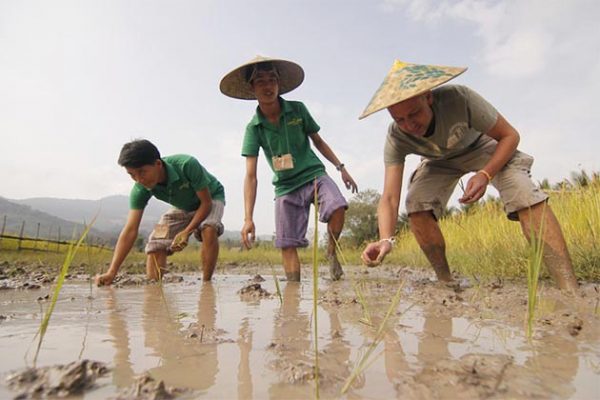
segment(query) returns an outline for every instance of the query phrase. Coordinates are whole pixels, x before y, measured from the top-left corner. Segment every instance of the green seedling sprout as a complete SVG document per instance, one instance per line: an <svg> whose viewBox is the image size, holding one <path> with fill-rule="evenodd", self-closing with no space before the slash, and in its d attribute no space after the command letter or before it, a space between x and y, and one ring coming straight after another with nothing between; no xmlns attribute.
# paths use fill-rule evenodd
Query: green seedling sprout
<svg viewBox="0 0 600 400"><path fill-rule="evenodd" d="M372 327L373 325L372 321L366 300L364 296L360 287L361 283L355 282L353 285L357 298L362 308L363 312L363 317L358 321Z"/></svg>
<svg viewBox="0 0 600 400"><path fill-rule="evenodd" d="M341 391L341 394L345 394L356 378L373 363L375 359L370 360L371 356L383 338L384 331L388 320L392 313L397 307L400 301L402 290L405 282L402 281L388 308L387 312L378 329L374 339L357 363L355 363L352 373L346 381ZM403 313L412 307L412 305L403 312Z"/></svg>
<svg viewBox="0 0 600 400"><path fill-rule="evenodd" d="M271 265L272 276L273 276L274 281L277 295L279 299L281 305L283 304L283 300L281 291L279 281L276 275L273 265Z"/></svg>
<svg viewBox="0 0 600 400"><path fill-rule="evenodd" d="M76 254L96 219L95 216L89 226L88 224L78 240L75 244L72 242L70 243L55 286L49 306L45 313L38 330L33 340L39 338L33 361L34 368L35 367L44 337L47 331L52 313L54 309L63 284L64 282L70 266Z"/></svg>
<svg viewBox="0 0 600 400"><path fill-rule="evenodd" d="M319 266L318 259L318 207L317 184L315 179L314 184L314 220L313 251L313 308L314 330L314 338L315 374L315 395L316 399L319 399L319 370L318 337L318 319L317 314L318 292L318 270Z"/></svg>

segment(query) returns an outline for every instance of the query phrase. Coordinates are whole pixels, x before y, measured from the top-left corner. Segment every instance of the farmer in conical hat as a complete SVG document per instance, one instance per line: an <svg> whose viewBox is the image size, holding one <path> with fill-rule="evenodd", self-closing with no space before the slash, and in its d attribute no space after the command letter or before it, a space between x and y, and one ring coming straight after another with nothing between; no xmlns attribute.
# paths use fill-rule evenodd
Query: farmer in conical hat
<svg viewBox="0 0 600 400"><path fill-rule="evenodd" d="M532 229L538 233L543 226L544 261L556 283L562 289L574 291L578 288L569 253L558 221L547 203L548 196L533 183L529 174L534 158L518 150L519 134L501 114L481 96L467 86L451 85L439 86L463 73L467 68L414 64L396 61L359 119L386 108L394 121L389 126L384 151L385 172L384 189L378 209L380 241L368 245L362 254L363 261L370 266L378 265L392 249L400 199L405 157L409 154L419 154L423 159L409 181L406 205L411 230L436 273L439 281L453 281L446 255L445 242L438 221L459 179L465 174L474 173L469 179L459 203L472 204L484 195L489 184L497 188L509 219L519 221L525 236L529 237Z"/></svg>
<svg viewBox="0 0 600 400"><path fill-rule="evenodd" d="M246 127L241 153L246 159L246 172L244 184L245 219L241 234L244 246L250 248L255 237L255 225L253 219L257 186L257 159L261 148L274 174L272 182L275 190L276 247L282 250L283 265L288 281L299 281L301 274L297 248L309 246L306 237L310 206L313 202L315 181L317 189L320 221L327 223L329 236L328 251L331 278L338 281L343 273L336 254L336 242L342 230L347 203L334 181L327 174L324 165L311 148L311 144L330 162L334 165L347 189L357 193L357 185L345 167L319 133L320 128L302 102L284 100L281 95L291 91L300 85L304 78L304 71L298 64L285 60L258 56L227 74L220 83L220 91L229 97L259 101L255 114Z"/></svg>

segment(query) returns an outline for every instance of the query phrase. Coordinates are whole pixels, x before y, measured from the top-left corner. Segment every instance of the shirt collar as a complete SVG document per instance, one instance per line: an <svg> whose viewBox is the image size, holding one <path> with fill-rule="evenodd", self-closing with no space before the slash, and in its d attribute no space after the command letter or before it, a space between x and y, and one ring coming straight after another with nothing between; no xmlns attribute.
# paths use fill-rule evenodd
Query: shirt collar
<svg viewBox="0 0 600 400"><path fill-rule="evenodd" d="M163 159L161 159L166 170L167 175L167 179L166 186L168 186L179 179L179 175L173 166Z"/></svg>
<svg viewBox="0 0 600 400"><path fill-rule="evenodd" d="M253 118L249 124L256 126L260 125L264 125L267 121L261 111L259 106L257 106L255 114ZM281 109L281 115L286 114L293 111L292 107L289 102L282 98L283 97L278 97L280 103Z"/></svg>

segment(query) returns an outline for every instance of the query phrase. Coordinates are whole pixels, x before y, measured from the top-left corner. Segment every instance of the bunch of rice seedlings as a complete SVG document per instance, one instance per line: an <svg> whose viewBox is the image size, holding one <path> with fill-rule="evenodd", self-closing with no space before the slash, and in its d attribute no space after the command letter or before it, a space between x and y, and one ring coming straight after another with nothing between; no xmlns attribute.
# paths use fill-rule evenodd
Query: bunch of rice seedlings
<svg viewBox="0 0 600 400"><path fill-rule="evenodd" d="M40 337L39 338L33 361L34 368L35 367L41 346L49 325L50 319L54 309L63 284L71 264L77 252L95 221L96 217L95 216L90 224L86 226L78 241L74 244L73 242L70 243L55 286L49 306L40 324L40 326L34 338Z"/></svg>
<svg viewBox="0 0 600 400"><path fill-rule="evenodd" d="M539 232L536 232L532 225L530 228L530 238L527 277L528 303L527 308L527 333L528 339L532 337L535 312L538 301L538 289L539 277L543 256L543 251L544 243L543 241L545 210L545 204L544 207L540 224Z"/></svg>

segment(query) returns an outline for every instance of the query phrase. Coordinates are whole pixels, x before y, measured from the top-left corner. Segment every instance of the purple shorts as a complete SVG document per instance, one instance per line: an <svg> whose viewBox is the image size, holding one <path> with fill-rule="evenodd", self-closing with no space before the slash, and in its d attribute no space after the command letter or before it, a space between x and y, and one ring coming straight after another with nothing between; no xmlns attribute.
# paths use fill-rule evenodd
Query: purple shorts
<svg viewBox="0 0 600 400"><path fill-rule="evenodd" d="M302 247L307 247L309 242L306 238L306 234L307 230L311 205L314 201L314 183L311 181L292 192L276 198L275 209L276 231L275 248ZM329 176L325 175L316 178L317 184L317 199L319 211L319 221L326 223L334 212L340 208L347 209L348 205L336 184Z"/></svg>

